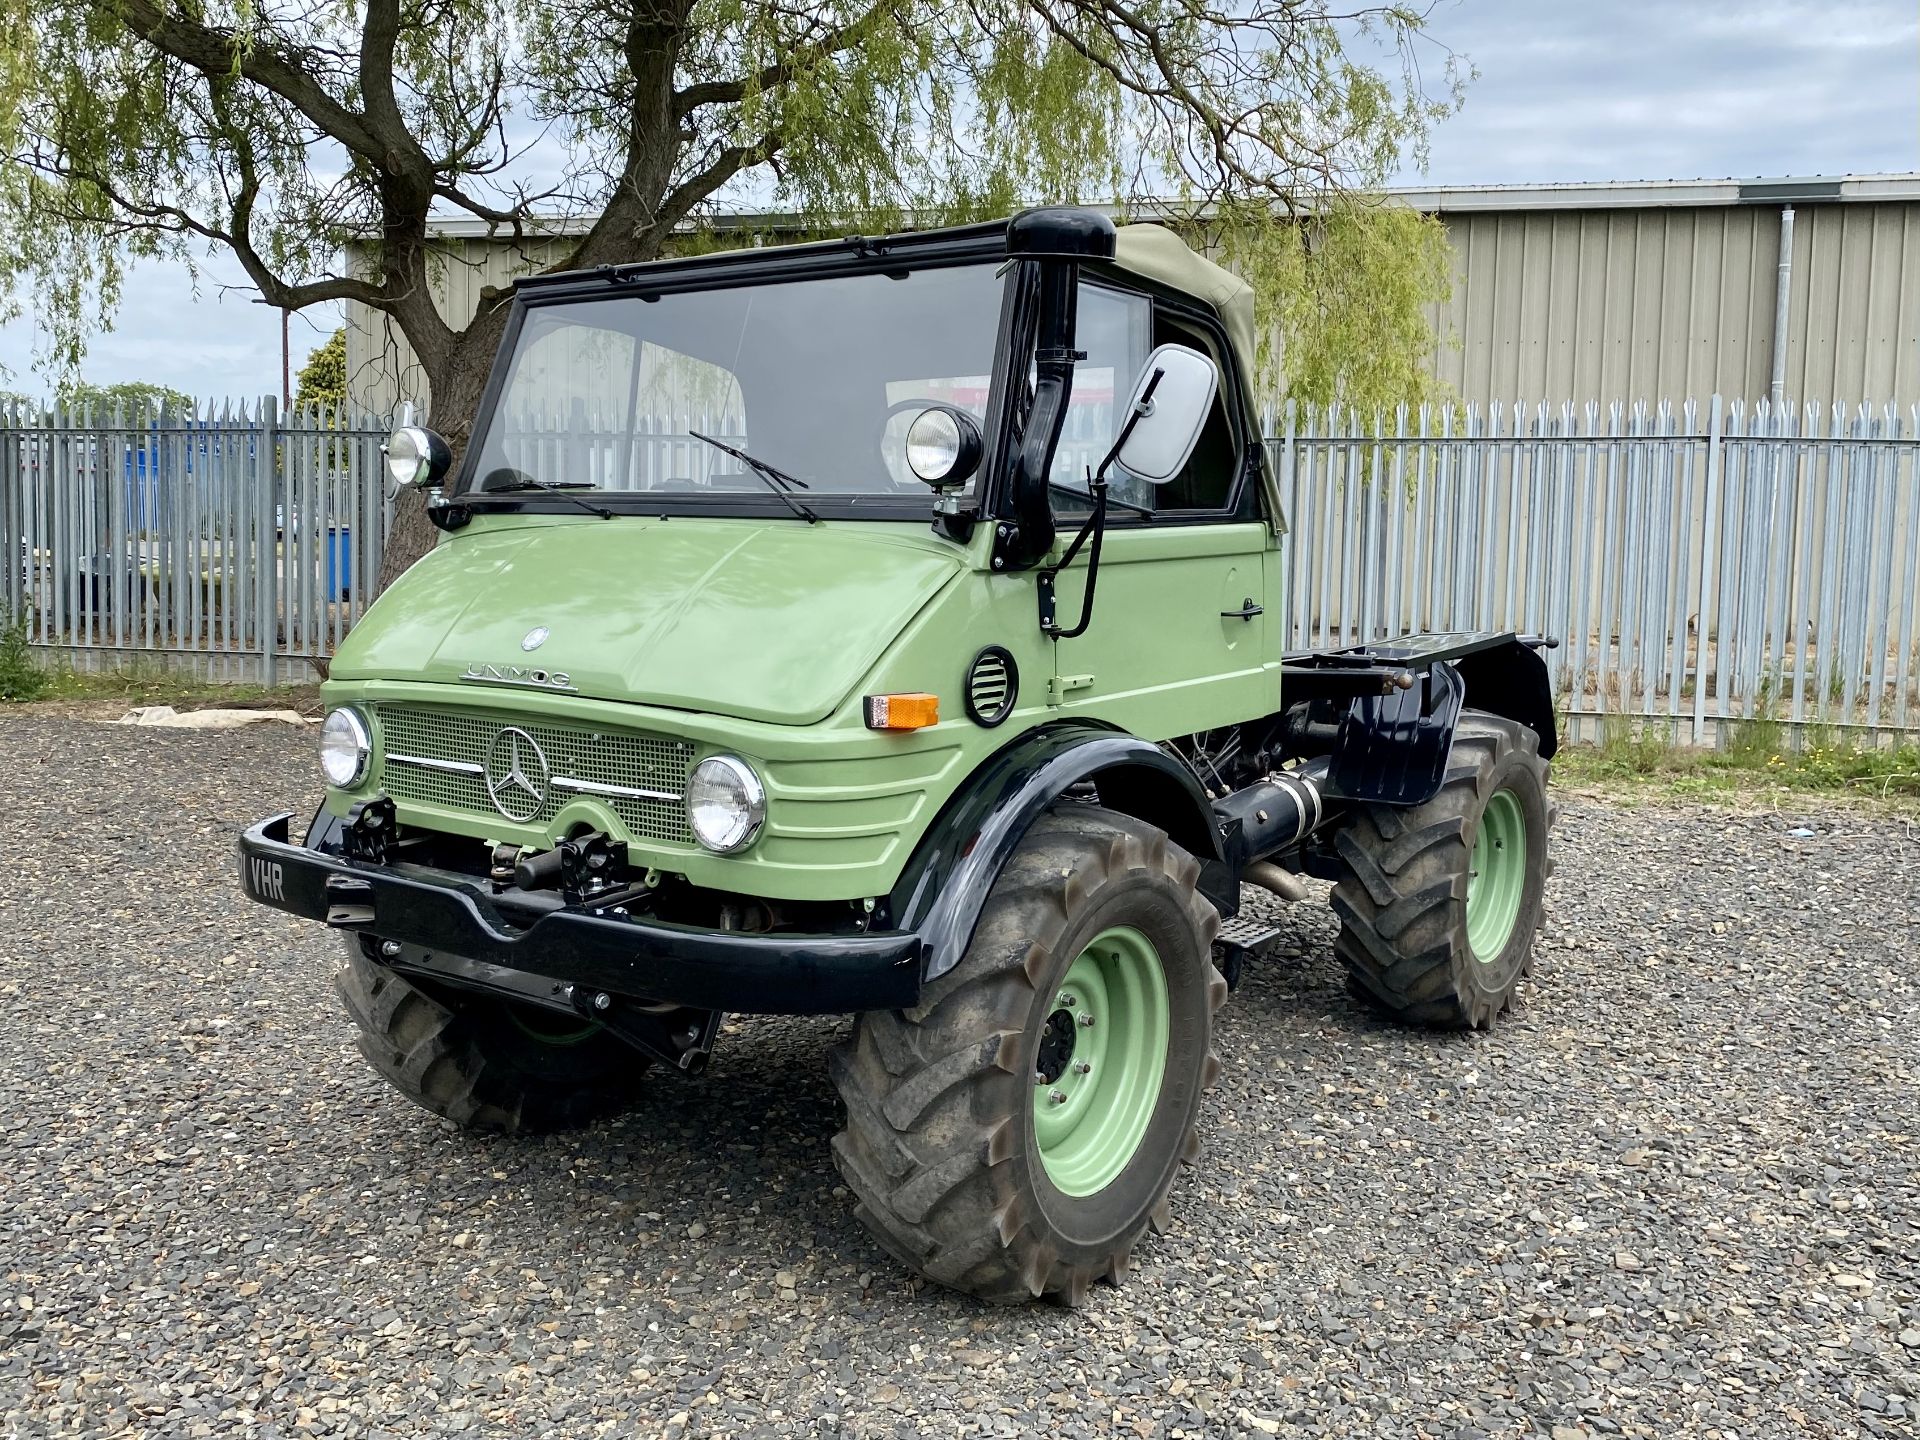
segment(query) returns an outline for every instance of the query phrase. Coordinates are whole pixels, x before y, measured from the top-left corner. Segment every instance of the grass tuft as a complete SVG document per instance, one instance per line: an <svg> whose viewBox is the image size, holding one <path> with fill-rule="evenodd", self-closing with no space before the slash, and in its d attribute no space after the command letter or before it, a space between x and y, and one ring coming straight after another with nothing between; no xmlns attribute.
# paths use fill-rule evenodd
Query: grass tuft
<svg viewBox="0 0 1920 1440"><path fill-rule="evenodd" d="M0 613L0 702L22 702L40 698L47 692L49 674L36 662L29 644L29 633L26 618Z"/></svg>
<svg viewBox="0 0 1920 1440"><path fill-rule="evenodd" d="M0 703L40 702L58 704L117 703L129 707L167 703L183 710L208 707L309 709L319 704L316 685L272 687L201 680L152 658L130 655L112 669L80 670L67 663L49 666L38 663L28 645L26 625L17 622L0 628Z"/></svg>
<svg viewBox="0 0 1920 1440"><path fill-rule="evenodd" d="M1554 759L1555 774L1564 781L1579 784L1651 782L1676 793L1706 797L1763 791L1822 792L1887 798L1920 796L1920 746L1910 743L1894 746L1864 744L1842 733L1813 727L1805 731L1797 748L1781 721L1765 718L1740 721L1718 751L1682 747L1649 726L1637 730L1623 717L1608 717L1598 745L1566 745Z"/></svg>

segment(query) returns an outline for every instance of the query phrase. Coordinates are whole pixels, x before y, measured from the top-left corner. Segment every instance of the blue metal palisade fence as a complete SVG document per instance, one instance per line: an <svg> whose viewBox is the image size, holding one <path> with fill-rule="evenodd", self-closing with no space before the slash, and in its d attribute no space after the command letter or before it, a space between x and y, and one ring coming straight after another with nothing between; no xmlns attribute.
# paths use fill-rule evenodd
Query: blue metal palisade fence
<svg viewBox="0 0 1920 1440"><path fill-rule="evenodd" d="M1626 717L1686 743L1714 743L1729 722L1757 715L1882 737L1920 732L1920 665L1916 665L1916 575L1920 573L1920 411L1727 405L1716 395L1704 406L1529 406L1403 410L1386 417L1288 407L1268 430L1289 520L1287 647L1357 644L1407 630L1510 628L1560 639L1547 658L1572 734L1593 739L1607 717Z"/></svg>
<svg viewBox="0 0 1920 1440"><path fill-rule="evenodd" d="M1703 405L1434 407L1377 417L1291 406L1270 415L1268 448L1285 500L1288 592L1283 628L1288 649L1358 644L1411 630L1510 628L1559 638L1547 658L1573 734L1591 739L1609 719L1639 723L1683 741L1714 743L1730 721L1760 715L1879 737L1920 734L1920 412L1725 405L1717 396ZM364 610L376 582L391 505L378 450L388 425L381 416L305 411L282 417L271 401L165 417L0 408L0 533L19 549L0 577L0 611L27 618L31 642L85 667L150 655L218 679L305 679ZM528 434L569 464L644 485L660 466L691 474L710 459L685 430L740 437L738 417L650 416L632 439Z"/></svg>
<svg viewBox="0 0 1920 1440"><path fill-rule="evenodd" d="M379 450L388 426L375 416L310 408L282 416L271 399L249 406L205 404L186 414L0 406L0 538L12 548L12 561L0 571L0 614L25 618L31 643L87 669L141 655L220 680L306 680L365 609L378 577L389 508Z"/></svg>

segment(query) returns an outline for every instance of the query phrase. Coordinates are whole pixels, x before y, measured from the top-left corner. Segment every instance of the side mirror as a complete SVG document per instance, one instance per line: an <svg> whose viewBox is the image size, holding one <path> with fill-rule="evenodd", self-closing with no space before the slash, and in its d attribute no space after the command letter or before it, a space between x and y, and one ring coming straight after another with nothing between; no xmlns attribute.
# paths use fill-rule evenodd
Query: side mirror
<svg viewBox="0 0 1920 1440"><path fill-rule="evenodd" d="M440 485L451 465L451 451L446 441L435 432L425 427L408 425L395 429L381 448L389 475L397 485L434 489Z"/></svg>
<svg viewBox="0 0 1920 1440"><path fill-rule="evenodd" d="M1146 360L1135 383L1121 434L1112 455L1131 475L1154 485L1164 484L1176 477L1190 458L1211 413L1219 378L1217 367L1209 357L1193 348L1167 343L1154 350Z"/></svg>

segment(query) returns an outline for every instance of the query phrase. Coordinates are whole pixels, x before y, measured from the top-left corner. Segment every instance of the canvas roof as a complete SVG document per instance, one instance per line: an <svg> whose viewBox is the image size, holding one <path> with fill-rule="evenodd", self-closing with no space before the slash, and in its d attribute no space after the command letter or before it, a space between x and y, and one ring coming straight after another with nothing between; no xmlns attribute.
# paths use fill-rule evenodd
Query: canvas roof
<svg viewBox="0 0 1920 1440"><path fill-rule="evenodd" d="M1159 224L1137 223L1118 227L1115 264L1122 269L1202 301L1218 312L1236 356L1242 382L1250 397L1257 361L1254 315L1254 292L1244 280L1189 248L1175 232Z"/></svg>

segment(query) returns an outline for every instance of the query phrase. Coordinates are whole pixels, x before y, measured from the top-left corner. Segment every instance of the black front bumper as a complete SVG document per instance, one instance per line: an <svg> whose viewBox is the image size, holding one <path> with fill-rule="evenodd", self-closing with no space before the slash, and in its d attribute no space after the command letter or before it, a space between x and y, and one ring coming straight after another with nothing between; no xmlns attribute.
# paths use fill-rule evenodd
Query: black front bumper
<svg viewBox="0 0 1920 1440"><path fill-rule="evenodd" d="M376 865L289 841L290 814L280 814L249 828L239 841L241 881L248 898L351 934L396 941L407 950L406 968L485 988L532 995L543 985L557 996L566 988L734 1013L826 1014L909 1007L918 1002L926 944L918 934L900 931L804 935L723 932L577 908L553 909L522 925L509 921L485 884L463 874L403 863Z"/></svg>

